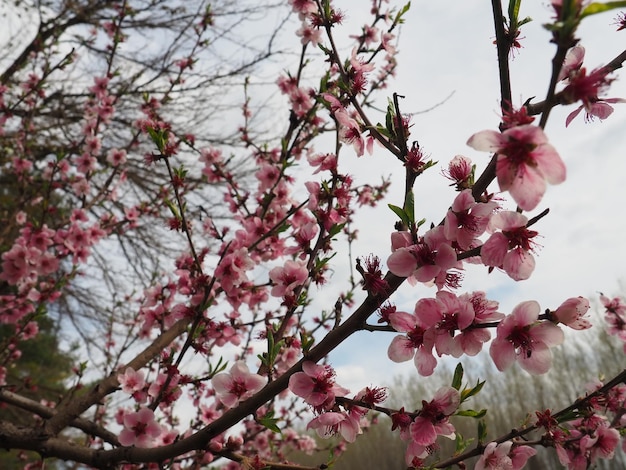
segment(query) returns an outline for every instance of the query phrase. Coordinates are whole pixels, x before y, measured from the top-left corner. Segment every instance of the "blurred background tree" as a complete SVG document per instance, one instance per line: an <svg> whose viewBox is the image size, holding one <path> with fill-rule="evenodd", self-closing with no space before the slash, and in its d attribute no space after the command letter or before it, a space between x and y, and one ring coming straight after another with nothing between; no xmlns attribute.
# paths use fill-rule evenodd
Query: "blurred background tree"
<svg viewBox="0 0 626 470"><path fill-rule="evenodd" d="M112 331L112 324L123 324L136 313L137 305L129 300L172 265L177 253L168 228L160 224L136 223L136 213L158 216L169 213L162 166L148 165L154 145L142 139L139 120L166 116L180 156L188 168L199 168L200 149L218 146L223 154L222 169L244 190L252 166L233 157L247 144L244 135L254 136L255 122L248 122L240 105L258 65L278 54L272 39L281 22L277 18L275 30L266 27L276 8L266 1L142 0L18 1L0 4L0 119L0 252L7 252L21 227L19 219L22 215L35 229L45 226L59 228L75 215L68 208L80 208L92 221L106 221L115 238L91 253L88 269L73 274L77 282L70 284L48 313L52 322L50 335L64 331L57 344L68 344L79 335L88 351L110 362L106 347L98 347L90 338L106 335L130 346L137 334L131 329ZM210 185L201 185L200 170L188 174L187 213L195 219L208 221L227 217L222 199L217 199ZM84 176L71 173L61 175L66 162L82 161L87 170ZM126 161L123 172L116 164L111 152L122 152ZM11 291L6 282L0 280L0 296ZM65 272L72 272L72 263L66 263ZM259 21L265 21L264 28L254 28ZM25 167L36 169L26 177Z"/></svg>

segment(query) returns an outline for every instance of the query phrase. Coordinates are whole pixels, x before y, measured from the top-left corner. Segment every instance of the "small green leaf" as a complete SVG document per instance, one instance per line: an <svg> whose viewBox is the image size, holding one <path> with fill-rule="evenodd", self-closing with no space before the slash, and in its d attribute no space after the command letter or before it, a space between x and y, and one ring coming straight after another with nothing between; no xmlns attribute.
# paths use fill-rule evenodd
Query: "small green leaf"
<svg viewBox="0 0 626 470"><path fill-rule="evenodd" d="M345 225L345 223L341 223L343 224L334 224L329 230L329 235L331 238L339 234Z"/></svg>
<svg viewBox="0 0 626 470"><path fill-rule="evenodd" d="M312 336L308 335L304 333L300 333L300 341L303 353L306 355L315 342L315 338Z"/></svg>
<svg viewBox="0 0 626 470"><path fill-rule="evenodd" d="M461 363L460 363L456 366L455 370L452 383L452 387L456 389L456 390L460 390L461 384L462 384L463 374L463 368Z"/></svg>
<svg viewBox="0 0 626 470"><path fill-rule="evenodd" d="M410 225L410 220L404 209L401 208L397 206L390 204L388 204L388 206L401 220L407 227Z"/></svg>
<svg viewBox="0 0 626 470"><path fill-rule="evenodd" d="M596 14L605 12L613 9L622 8L626 7L626 1L622 0L623 1L612 1L604 3L594 2L588 5L583 9L580 17L582 18Z"/></svg>
<svg viewBox="0 0 626 470"><path fill-rule="evenodd" d="M509 15L510 25L517 25L517 19L518 17L521 4L521 0L509 0L508 13Z"/></svg>
<svg viewBox="0 0 626 470"><path fill-rule="evenodd" d="M166 198L164 200L165 205L169 208L173 216L178 219L180 218L180 214L177 207L176 206L170 199Z"/></svg>
<svg viewBox="0 0 626 470"><path fill-rule="evenodd" d="M409 11L411 4L409 1L407 4L403 6L399 12L396 15L393 22L393 25L402 24L404 20L402 19L403 15Z"/></svg>
<svg viewBox="0 0 626 470"><path fill-rule="evenodd" d="M414 193L410 189L406 195L404 207L404 211L409 221L409 225L413 224L415 220L414 211Z"/></svg>
<svg viewBox="0 0 626 470"><path fill-rule="evenodd" d="M559 424L564 422L571 421L571 420L579 418L581 415L581 413L577 411L572 410L559 416L557 420Z"/></svg>
<svg viewBox="0 0 626 470"><path fill-rule="evenodd" d="M456 416L465 416L469 417L476 418L476 419L484 417L486 415L487 411L486 409L483 409L478 411L472 410L461 410L456 412Z"/></svg>
<svg viewBox="0 0 626 470"><path fill-rule="evenodd" d="M455 454L459 454L466 450L469 446L474 440L473 438L465 439L463 437L459 432L456 432L455 445Z"/></svg>
<svg viewBox="0 0 626 470"><path fill-rule="evenodd" d="M485 383L485 381L482 382L478 381L477 382L476 386L471 389L464 389L461 393L461 403L465 401L472 396L475 395L480 392L480 391L483 387Z"/></svg>
<svg viewBox="0 0 626 470"><path fill-rule="evenodd" d="M391 133L381 124L379 122L376 126L376 130L382 135L390 139L392 138L392 137Z"/></svg>
<svg viewBox="0 0 626 470"><path fill-rule="evenodd" d="M226 368L228 364L228 361L223 361L223 357L220 357L217 364L214 367L209 361L208 368L208 374L211 378L212 377L218 373L223 372Z"/></svg>
<svg viewBox="0 0 626 470"><path fill-rule="evenodd" d="M277 424L279 419L274 418L274 411L268 411L268 413L262 417L258 419L258 423L275 433L281 433L281 431Z"/></svg>
<svg viewBox="0 0 626 470"><path fill-rule="evenodd" d="M487 440L487 425L485 421L481 419L478 423L477 428L477 434L478 440L481 444Z"/></svg>

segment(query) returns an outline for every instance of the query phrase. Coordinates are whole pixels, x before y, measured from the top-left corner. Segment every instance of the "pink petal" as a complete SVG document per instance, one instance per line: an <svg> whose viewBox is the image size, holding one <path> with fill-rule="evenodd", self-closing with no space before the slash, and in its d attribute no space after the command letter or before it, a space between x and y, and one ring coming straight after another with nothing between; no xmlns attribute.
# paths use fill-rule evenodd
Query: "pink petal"
<svg viewBox="0 0 626 470"><path fill-rule="evenodd" d="M530 325L538 320L538 316L541 309L537 301L532 300L530 301L526 301L519 304L514 308L511 314L515 320L515 324L518 326L523 326Z"/></svg>
<svg viewBox="0 0 626 470"><path fill-rule="evenodd" d="M412 343L406 336L399 336L394 337L388 348L388 355L389 359L396 363L408 361L408 360L412 359L415 354L415 349Z"/></svg>
<svg viewBox="0 0 626 470"><path fill-rule="evenodd" d="M502 134L493 130L484 130L472 135L467 142L467 145L475 149L474 150L495 152L502 146L503 138Z"/></svg>
<svg viewBox="0 0 626 470"><path fill-rule="evenodd" d="M489 222L488 231L493 232L498 229L505 230L510 230L521 227L526 225L528 221L527 217L515 211L501 211L492 215Z"/></svg>
<svg viewBox="0 0 626 470"><path fill-rule="evenodd" d="M438 265L425 265L419 267L413 274L415 278L420 282L428 282L432 280L440 273L441 269Z"/></svg>
<svg viewBox="0 0 626 470"><path fill-rule="evenodd" d="M521 209L528 211L533 210L540 202L546 190L546 184L545 177L535 168L525 165L519 165L516 177L512 180L508 190L514 200ZM500 179L498 175L498 182L500 183ZM505 189L500 185L501 189Z"/></svg>
<svg viewBox="0 0 626 470"><path fill-rule="evenodd" d="M391 235L391 243L392 251L395 251L400 248L405 247L410 247L413 243L410 232L405 231L401 231L399 232L393 232Z"/></svg>
<svg viewBox="0 0 626 470"><path fill-rule="evenodd" d="M519 356L520 366L525 370L531 374L537 375L547 373L551 367L552 355L549 347L542 343L535 343L533 346L530 356L523 351Z"/></svg>
<svg viewBox="0 0 626 470"><path fill-rule="evenodd" d="M406 312L395 312L389 315L391 325L396 331L401 332L408 332L414 329L417 323L417 318L413 315Z"/></svg>
<svg viewBox="0 0 626 470"><path fill-rule="evenodd" d="M505 255L502 267L509 276L516 281L525 280L529 278L534 270L535 266L535 261L532 254L520 248L516 248Z"/></svg>
<svg viewBox="0 0 626 470"><path fill-rule="evenodd" d="M436 358L433 356L432 352L423 347L418 349L414 358L414 363L419 374L425 377L432 375L437 364Z"/></svg>
<svg viewBox="0 0 626 470"><path fill-rule="evenodd" d="M499 371L503 371L512 366L515 361L516 357L515 349L511 343L505 339L501 339L498 337L490 344L490 355Z"/></svg>
<svg viewBox="0 0 626 470"><path fill-rule="evenodd" d="M417 267L417 261L411 252L406 248L399 248L391 254L387 260L388 269L397 276L402 277L409 277Z"/></svg>
<svg viewBox="0 0 626 470"><path fill-rule="evenodd" d="M415 313L420 322L424 327L428 328L434 325L442 319L442 304L437 299L431 298L421 298L416 304L415 309Z"/></svg>
<svg viewBox="0 0 626 470"><path fill-rule="evenodd" d="M581 67L584 59L585 51L584 46L576 45L568 51L559 74L558 81L560 81L568 77L569 73Z"/></svg>
<svg viewBox="0 0 626 470"><path fill-rule="evenodd" d="M568 115L565 122L566 126L567 127L578 114L582 111L583 107L582 104L581 106Z"/></svg>
<svg viewBox="0 0 626 470"><path fill-rule="evenodd" d="M588 113L602 120L607 118L613 113L613 109L610 105L605 102L597 102L592 104L590 110L589 108Z"/></svg>
<svg viewBox="0 0 626 470"><path fill-rule="evenodd" d="M532 153L537 163L538 168L543 175L547 182L554 185L562 183L566 178L566 168L564 163L555 148L549 144L544 144L538 148Z"/></svg>
<svg viewBox="0 0 626 470"><path fill-rule="evenodd" d="M452 246L446 243L438 246L437 253L435 259L436 265L445 271L455 266L457 262L457 257L456 252Z"/></svg>
<svg viewBox="0 0 626 470"><path fill-rule="evenodd" d="M508 250L508 241L505 235L499 232L492 235L482 246L480 255L484 265L498 267L502 266L506 254Z"/></svg>
<svg viewBox="0 0 626 470"><path fill-rule="evenodd" d="M428 446L436 442L437 434L434 427L432 422L419 416L418 415L410 426L410 433L412 441L420 445Z"/></svg>
<svg viewBox="0 0 626 470"><path fill-rule="evenodd" d="M531 334L534 341L541 342L549 346L556 346L562 344L564 341L564 333L558 326L549 321L545 321L535 326L531 330Z"/></svg>
<svg viewBox="0 0 626 470"><path fill-rule="evenodd" d="M513 183L518 174L519 169L520 165L513 163L506 155L498 154L496 162L496 173L499 186L501 191L507 191Z"/></svg>

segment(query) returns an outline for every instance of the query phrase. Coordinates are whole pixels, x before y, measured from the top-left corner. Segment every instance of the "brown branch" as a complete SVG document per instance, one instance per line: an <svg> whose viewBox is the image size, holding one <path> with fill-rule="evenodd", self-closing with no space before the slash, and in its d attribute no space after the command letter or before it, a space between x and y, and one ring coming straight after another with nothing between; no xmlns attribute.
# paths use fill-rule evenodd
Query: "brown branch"
<svg viewBox="0 0 626 470"><path fill-rule="evenodd" d="M0 401L12 405L16 407L35 414L43 418L50 418L55 415L57 411L38 402L4 389L0 389ZM119 445L117 435L107 430L84 418L76 418L69 424L73 427L84 431L87 435L96 436L113 445Z"/></svg>

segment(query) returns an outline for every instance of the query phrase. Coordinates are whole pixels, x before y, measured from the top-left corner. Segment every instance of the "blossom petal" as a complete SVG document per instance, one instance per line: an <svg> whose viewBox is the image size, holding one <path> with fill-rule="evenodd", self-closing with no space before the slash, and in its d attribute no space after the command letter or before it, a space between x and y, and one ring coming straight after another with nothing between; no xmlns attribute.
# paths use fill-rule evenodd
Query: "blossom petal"
<svg viewBox="0 0 626 470"><path fill-rule="evenodd" d="M499 175L498 180L501 190L508 190L517 205L524 210L529 211L534 209L540 202L546 190L546 186L545 177L535 168L525 165L520 165L515 177L510 183L509 187L505 189L501 183Z"/></svg>
<svg viewBox="0 0 626 470"><path fill-rule="evenodd" d="M496 131L492 130L483 130L472 135L467 142L467 145L475 149L474 150L495 152L501 147L503 139L502 134Z"/></svg>
<svg viewBox="0 0 626 470"><path fill-rule="evenodd" d="M552 355L548 346L543 343L535 343L530 354L519 354L519 362L521 367L528 372L535 375L543 374L549 371L552 361Z"/></svg>
<svg viewBox="0 0 626 470"><path fill-rule="evenodd" d="M417 266L417 261L411 252L406 248L399 248L391 254L387 260L388 269L397 276L402 277L407 277L413 273Z"/></svg>
<svg viewBox="0 0 626 470"><path fill-rule="evenodd" d="M394 337L388 348L388 355L389 359L393 361L398 363L407 361L414 357L415 349L411 341L405 336L397 335L399 336Z"/></svg>
<svg viewBox="0 0 626 470"><path fill-rule="evenodd" d="M556 346L562 344L564 341L564 334L562 330L558 326L553 323L548 321L544 321L532 328L532 332L533 340L540 342L542 342L548 346Z"/></svg>
<svg viewBox="0 0 626 470"><path fill-rule="evenodd" d="M511 343L504 339L497 338L490 344L490 355L499 371L503 371L512 366L515 361L516 357L515 349Z"/></svg>

